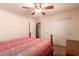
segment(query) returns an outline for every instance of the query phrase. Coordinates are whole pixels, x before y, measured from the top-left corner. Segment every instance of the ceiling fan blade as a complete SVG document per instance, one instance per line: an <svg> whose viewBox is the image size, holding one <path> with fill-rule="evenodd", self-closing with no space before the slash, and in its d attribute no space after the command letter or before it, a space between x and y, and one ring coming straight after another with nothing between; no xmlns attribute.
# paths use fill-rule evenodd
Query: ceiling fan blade
<svg viewBox="0 0 79 59"><path fill-rule="evenodd" d="M25 6L21 7L27 9L32 9L34 7L23 7Z"/></svg>
<svg viewBox="0 0 79 59"><path fill-rule="evenodd" d="M31 14L34 15L36 13L34 12Z"/></svg>
<svg viewBox="0 0 79 59"><path fill-rule="evenodd" d="M46 13L45 12L41 12L41 14L46 15Z"/></svg>
<svg viewBox="0 0 79 59"><path fill-rule="evenodd" d="M43 9L53 9L55 7L53 6L46 6L48 7L43 7Z"/></svg>

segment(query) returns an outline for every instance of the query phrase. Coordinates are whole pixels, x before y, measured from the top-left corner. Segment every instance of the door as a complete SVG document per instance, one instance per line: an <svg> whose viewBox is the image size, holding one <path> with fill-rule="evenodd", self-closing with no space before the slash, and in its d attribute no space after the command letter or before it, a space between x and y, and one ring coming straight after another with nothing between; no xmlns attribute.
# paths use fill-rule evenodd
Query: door
<svg viewBox="0 0 79 59"><path fill-rule="evenodd" d="M38 22L36 24L36 38L40 38L41 36L41 24L42 23Z"/></svg>

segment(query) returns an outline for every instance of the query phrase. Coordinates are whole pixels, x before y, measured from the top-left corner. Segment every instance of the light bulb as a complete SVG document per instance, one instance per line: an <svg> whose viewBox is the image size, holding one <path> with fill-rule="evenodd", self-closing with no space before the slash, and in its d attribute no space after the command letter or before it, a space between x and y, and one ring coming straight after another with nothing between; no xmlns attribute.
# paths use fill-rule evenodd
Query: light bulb
<svg viewBox="0 0 79 59"><path fill-rule="evenodd" d="M42 9L34 9L34 11L37 15L38 14L42 12Z"/></svg>

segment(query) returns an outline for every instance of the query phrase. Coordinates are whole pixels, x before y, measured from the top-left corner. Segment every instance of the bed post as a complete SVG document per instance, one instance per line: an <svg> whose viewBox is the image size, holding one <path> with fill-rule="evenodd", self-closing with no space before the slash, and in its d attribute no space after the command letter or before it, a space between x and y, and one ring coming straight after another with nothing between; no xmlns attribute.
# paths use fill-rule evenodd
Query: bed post
<svg viewBox="0 0 79 59"><path fill-rule="evenodd" d="M53 53L53 35L51 34L50 36L51 40L51 44L52 46L51 50L52 50L50 54L51 54L52 57Z"/></svg>
<svg viewBox="0 0 79 59"><path fill-rule="evenodd" d="M31 31L29 34L29 37L31 37Z"/></svg>
<svg viewBox="0 0 79 59"><path fill-rule="evenodd" d="M53 35L52 34L50 35L51 39L51 43L53 46Z"/></svg>
<svg viewBox="0 0 79 59"><path fill-rule="evenodd" d="M29 23L29 37L31 37L30 26L30 20Z"/></svg>

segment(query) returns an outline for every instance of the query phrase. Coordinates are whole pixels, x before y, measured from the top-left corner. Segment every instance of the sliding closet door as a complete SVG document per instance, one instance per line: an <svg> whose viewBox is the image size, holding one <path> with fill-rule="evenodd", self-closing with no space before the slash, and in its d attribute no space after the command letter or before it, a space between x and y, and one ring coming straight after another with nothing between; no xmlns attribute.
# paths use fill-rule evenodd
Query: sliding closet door
<svg viewBox="0 0 79 59"><path fill-rule="evenodd" d="M55 39L57 43L56 44L64 46L66 45L66 40L68 40L69 38L69 40L73 39L74 29L73 21L70 17L70 19L59 20L55 21L54 30L53 31L55 35Z"/></svg>

